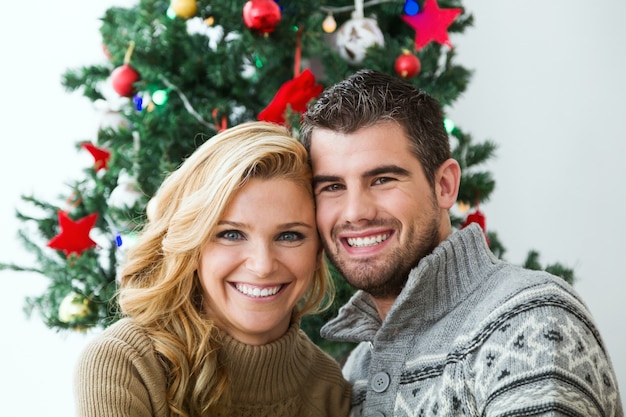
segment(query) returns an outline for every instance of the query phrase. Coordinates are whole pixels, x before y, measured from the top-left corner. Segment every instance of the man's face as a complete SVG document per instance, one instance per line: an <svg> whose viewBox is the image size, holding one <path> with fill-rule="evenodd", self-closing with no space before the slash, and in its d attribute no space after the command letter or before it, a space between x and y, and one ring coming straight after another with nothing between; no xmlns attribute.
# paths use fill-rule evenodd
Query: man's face
<svg viewBox="0 0 626 417"><path fill-rule="evenodd" d="M328 257L352 286L366 291L376 298L395 298L400 292L405 283L409 272L424 256L429 254L440 241L439 232L442 214L433 190L428 183L420 163L410 150L410 143L403 130L399 125L389 122L367 127L350 134L345 134L322 129L314 130L312 136L311 155L314 177L314 189L317 205L317 224Z"/></svg>

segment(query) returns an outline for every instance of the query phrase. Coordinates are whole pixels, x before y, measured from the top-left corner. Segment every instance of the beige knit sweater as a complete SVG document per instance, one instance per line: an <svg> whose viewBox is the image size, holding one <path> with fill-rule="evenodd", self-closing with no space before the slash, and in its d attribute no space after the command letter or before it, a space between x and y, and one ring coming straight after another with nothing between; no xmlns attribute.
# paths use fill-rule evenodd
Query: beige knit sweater
<svg viewBox="0 0 626 417"><path fill-rule="evenodd" d="M233 391L232 416L278 417L285 416L347 416L350 408L351 387L343 378L338 364L311 342L295 322L282 338L270 344L259 346L245 345L229 337L225 340L223 356ZM77 417L170 417L166 398L166 380L163 368L156 356L151 341L143 330L128 319L122 319L94 339L85 349L77 363L75 377L75 394Z"/></svg>

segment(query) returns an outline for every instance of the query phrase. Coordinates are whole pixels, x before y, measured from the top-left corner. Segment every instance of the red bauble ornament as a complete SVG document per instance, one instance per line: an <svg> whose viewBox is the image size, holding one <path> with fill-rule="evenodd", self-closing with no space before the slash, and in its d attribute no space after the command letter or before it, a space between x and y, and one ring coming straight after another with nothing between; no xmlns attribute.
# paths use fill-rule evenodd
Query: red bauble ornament
<svg viewBox="0 0 626 417"><path fill-rule="evenodd" d="M115 91L121 96L126 97L130 97L134 95L135 91L134 83L140 80L140 75L131 65L126 63L114 69L111 75L112 84Z"/></svg>
<svg viewBox="0 0 626 417"><path fill-rule="evenodd" d="M421 63L417 56L416 56L407 50L403 50L403 52L395 61L394 67L397 74L404 78L410 78L418 74L421 69Z"/></svg>
<svg viewBox="0 0 626 417"><path fill-rule="evenodd" d="M243 17L245 25L249 28L264 33L272 33L281 18L281 13L280 8L276 2L272 0L250 0L245 3L243 10Z"/></svg>

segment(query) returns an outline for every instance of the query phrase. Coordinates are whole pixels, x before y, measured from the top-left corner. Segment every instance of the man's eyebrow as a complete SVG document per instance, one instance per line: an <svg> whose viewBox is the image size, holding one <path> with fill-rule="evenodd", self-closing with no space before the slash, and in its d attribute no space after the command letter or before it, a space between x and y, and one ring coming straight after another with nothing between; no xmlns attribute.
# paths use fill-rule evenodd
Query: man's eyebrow
<svg viewBox="0 0 626 417"><path fill-rule="evenodd" d="M340 180L340 177L336 176L328 175L315 175L314 177L313 175L312 183L314 187L319 183L336 182Z"/></svg>
<svg viewBox="0 0 626 417"><path fill-rule="evenodd" d="M403 168L396 165L383 165L364 172L361 176L363 178L367 178L380 175L387 174L392 174L404 176L410 176L411 174L409 171ZM341 177L332 175L315 175L313 178L312 183L314 187L320 183L339 182L341 181Z"/></svg>
<svg viewBox="0 0 626 417"><path fill-rule="evenodd" d="M396 165L384 165L382 166L376 167L368 171L364 172L361 176L365 178L382 175L383 174L394 174L404 176L409 176L411 175L409 171L403 168Z"/></svg>

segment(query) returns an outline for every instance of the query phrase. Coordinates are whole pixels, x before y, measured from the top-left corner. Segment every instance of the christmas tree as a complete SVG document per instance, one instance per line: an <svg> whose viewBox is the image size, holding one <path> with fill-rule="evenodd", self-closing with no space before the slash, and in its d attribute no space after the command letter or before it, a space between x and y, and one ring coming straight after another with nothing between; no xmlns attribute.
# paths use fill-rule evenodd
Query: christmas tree
<svg viewBox="0 0 626 417"><path fill-rule="evenodd" d="M91 153L95 163L76 180L61 189L58 201L48 202L31 195L21 197L38 210L38 215L16 213L24 226L18 234L26 249L36 256L36 267L2 263L0 268L36 272L51 280L47 292L26 300L28 312L38 311L48 327L59 330L108 326L120 317L116 299L118 268L150 209L150 199L167 173L172 171L198 146L223 128L252 120L265 120L285 124L297 134L300 113L326 87L365 67L401 76L438 99L446 110L466 90L472 72L457 63L452 40L472 25L472 14L457 0L332 0L255 0L237 2L198 0L140 0L133 8L114 7L107 10L101 20L103 62L65 72L62 82L69 92L81 92L90 102L107 104L112 119L101 127L96 137L78 141L76 151ZM487 228L479 204L489 199L496 185L491 173L484 169L484 163L495 155L496 145L490 140L478 143L451 120L446 120L455 158L460 162L463 173L457 207L451 212L456 228L477 221L484 229L492 251L501 258L506 253L495 232ZM334 270L337 292L336 306L323 315L304 318L303 327L314 341L340 359L350 347L325 343L319 336L319 328L353 292ZM573 272L558 263L544 268L572 282ZM541 269L538 252L530 251L525 267Z"/></svg>

